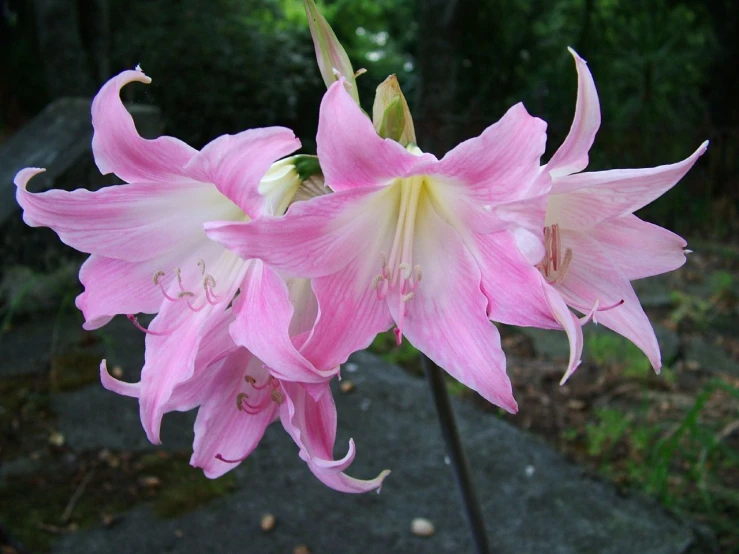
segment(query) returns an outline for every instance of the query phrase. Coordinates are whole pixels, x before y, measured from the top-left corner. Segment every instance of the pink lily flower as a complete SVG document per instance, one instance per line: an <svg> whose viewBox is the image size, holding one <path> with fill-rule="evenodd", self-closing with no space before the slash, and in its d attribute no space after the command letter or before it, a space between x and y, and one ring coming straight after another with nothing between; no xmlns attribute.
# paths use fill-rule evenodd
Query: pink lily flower
<svg viewBox="0 0 739 554"><path fill-rule="evenodd" d="M254 353L236 344L232 337L250 333L249 325L262 329L279 344L310 329L317 312L316 302L308 282L301 279L292 279L287 283L259 261L249 266L250 278L245 279L246 287L234 302L234 306L215 316L198 352L193 377L176 386L163 407L162 412L185 411L198 407L191 465L202 468L208 478L217 478L234 468L251 454L260 441L268 425L278 419L299 447L299 454L317 478L339 492L356 493L379 490L389 471L385 470L372 480L358 480L343 473L353 461L356 451L354 441L350 439L348 453L338 461L333 458L337 421L336 407L327 381L312 385L284 381L277 377L275 371ZM142 389L141 383L125 383L110 376L104 360L101 365L101 380L106 388L119 394L140 398ZM265 312L253 309L267 307Z"/></svg>
<svg viewBox="0 0 739 554"><path fill-rule="evenodd" d="M300 347L301 354L320 368L341 364L351 352L368 346L376 334L395 324L398 342L403 335L461 382L510 412L517 411L497 330L489 321L490 305L519 285L514 276L503 276L484 293L486 271L497 262L494 250L515 248L516 241L543 255L541 243L526 229L541 229L549 177L540 171L539 159L544 149L546 123L529 115L520 103L478 137L464 142L441 159L378 136L373 126L339 81L331 86L322 100L317 143L326 186L335 192L292 205L282 218L265 216L250 222L206 223L207 235L245 258L259 258L280 271L310 279L320 307L317 322ZM272 354L289 357L282 348L273 348Z"/></svg>
<svg viewBox="0 0 739 554"><path fill-rule="evenodd" d="M674 186L689 170L706 150L708 142L704 142L691 156L678 163L650 168L578 173L588 165L588 155L601 121L600 107L594 81L585 61L570 49L575 61L578 77L578 91L575 117L568 136L546 166L552 178L552 187L548 197L544 234L546 254L537 264L550 296L552 287L571 308L588 315L583 320L592 319L630 340L646 354L655 370L659 372L661 365L659 346L653 329L629 281L665 273L684 265L686 241L670 231L639 219L632 213L653 201ZM570 366L563 377L562 384L571 376L577 366Z"/></svg>
<svg viewBox="0 0 739 554"><path fill-rule="evenodd" d="M226 309L247 273L248 263L205 236L203 223L214 220L247 221L283 202L269 173L273 162L300 147L291 130L276 127L250 130L217 138L198 152L175 138L164 136L152 141L141 138L119 97L120 88L131 82L151 82L142 71L124 71L104 85L92 104L92 120L95 131L92 146L96 163L103 174L114 173L128 184L107 187L95 192L52 190L34 195L25 190L29 180L43 169L25 168L16 176L17 198L28 226L50 226L66 244L91 255L81 268L80 279L86 290L75 301L85 317L85 329L98 329L117 314L127 315L146 335L146 361L141 375L140 406L142 422L151 442L160 443L159 428L163 410L177 385L192 378L197 353L215 318ZM294 375L279 374L281 378L311 382L324 382L328 375L308 371ZM134 316L138 313L158 314L147 330L140 326ZM284 171L283 162L275 163L277 174Z"/></svg>

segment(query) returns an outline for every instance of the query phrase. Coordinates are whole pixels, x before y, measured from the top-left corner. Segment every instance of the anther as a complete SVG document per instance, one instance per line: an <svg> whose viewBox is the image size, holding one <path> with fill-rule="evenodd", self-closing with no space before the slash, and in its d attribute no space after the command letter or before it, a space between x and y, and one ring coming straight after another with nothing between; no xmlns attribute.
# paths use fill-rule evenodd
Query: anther
<svg viewBox="0 0 739 554"><path fill-rule="evenodd" d="M273 389L270 394L271 400L274 402L278 404L282 404L284 401L284 397L281 392L277 389Z"/></svg>
<svg viewBox="0 0 739 554"><path fill-rule="evenodd" d="M423 273L422 274L422 269L420 265L416 265L414 268L415 275L417 283L418 281L419 283L422 279Z"/></svg>
<svg viewBox="0 0 739 554"><path fill-rule="evenodd" d="M202 259L198 259L197 264L201 269L201 275L205 275L205 263Z"/></svg>
<svg viewBox="0 0 739 554"><path fill-rule="evenodd" d="M380 282L380 281L384 280L384 279L383 275L379 274L374 277L374 278L372 282L372 290L376 290Z"/></svg>
<svg viewBox="0 0 739 554"><path fill-rule="evenodd" d="M401 272L401 277L406 280L410 278L411 274L411 265L405 262L403 263L402 263L398 266Z"/></svg>
<svg viewBox="0 0 739 554"><path fill-rule="evenodd" d="M165 275L164 271L158 270L160 271L156 271L153 275L153 282L155 285L159 285L159 279Z"/></svg>
<svg viewBox="0 0 739 554"><path fill-rule="evenodd" d="M179 294L178 292L177 298L180 299L184 298L185 297L192 297L196 296L192 292L183 290Z"/></svg>
<svg viewBox="0 0 739 554"><path fill-rule="evenodd" d="M237 408L239 411L243 411L244 407L243 403L248 399L248 395L247 394L242 392L242 393L237 394L236 398L236 402Z"/></svg>
<svg viewBox="0 0 739 554"><path fill-rule="evenodd" d="M415 293L413 292L409 292L411 293L406 294L403 296L402 297L402 302L405 303L409 302L411 300L415 297Z"/></svg>
<svg viewBox="0 0 739 554"><path fill-rule="evenodd" d="M256 383L256 379L253 377L249 375L245 375L244 379L249 385L253 385Z"/></svg>

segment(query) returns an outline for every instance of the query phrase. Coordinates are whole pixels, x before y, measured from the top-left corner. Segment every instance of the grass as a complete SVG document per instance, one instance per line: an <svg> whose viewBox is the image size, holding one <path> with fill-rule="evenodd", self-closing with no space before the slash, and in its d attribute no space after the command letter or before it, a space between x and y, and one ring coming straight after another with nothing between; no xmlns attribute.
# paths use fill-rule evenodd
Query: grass
<svg viewBox="0 0 739 554"><path fill-rule="evenodd" d="M689 410L673 425L667 428L660 428L649 421L648 407L631 412L611 407L594 411L594 420L586 424L583 434L574 429L569 429L561 435L572 447L579 448L601 473L618 483L653 496L670 509L686 517L706 523L715 530L724 548L721 552L739 552L739 544L735 532L735 523L739 517L739 450L727 441L731 428L701 421L709 401L719 395L739 400L739 389L719 379L712 379L702 386Z"/></svg>

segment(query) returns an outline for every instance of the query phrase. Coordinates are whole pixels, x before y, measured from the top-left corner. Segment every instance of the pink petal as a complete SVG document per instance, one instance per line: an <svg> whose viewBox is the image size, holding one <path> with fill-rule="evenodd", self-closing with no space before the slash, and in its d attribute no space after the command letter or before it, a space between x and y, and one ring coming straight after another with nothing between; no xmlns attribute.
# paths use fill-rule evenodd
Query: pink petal
<svg viewBox="0 0 739 554"><path fill-rule="evenodd" d="M214 187L200 184L164 183L140 183L107 187L94 192L81 189L73 191L51 190L38 194L32 194L26 190L28 179L43 170L30 168L20 171L15 179L17 200L24 211L24 221L31 227L45 226L52 228L64 243L82 252L95 253L111 258L123 259L134 262L172 254L174 245L188 248L190 244L205 240L201 222L209 218L220 219L229 216L227 205L224 209L223 198Z"/></svg>
<svg viewBox="0 0 739 554"><path fill-rule="evenodd" d="M386 185L396 178L411 175L417 167L425 163L434 161L435 157L429 154L418 156L411 153L398 143L378 136L370 119L359 107L338 80L326 92L321 104L317 137L317 151L326 184L335 192L364 187L374 187Z"/></svg>
<svg viewBox="0 0 739 554"><path fill-rule="evenodd" d="M683 238L662 227L643 221L633 214L601 222L589 230L589 236L600 243L600 248L611 264L620 274L630 281L669 272L682 266L686 262L685 251L687 244Z"/></svg>
<svg viewBox="0 0 739 554"><path fill-rule="evenodd" d="M392 319L386 301L378 299L377 292L372 286L372 279L379 271L380 264L373 265L367 263L367 259L360 257L350 263L347 267L332 275L313 279L313 287L319 303L319 314L310 338L301 348L301 353L318 367L329 369L345 362L351 353L368 347L379 332L385 331L391 327Z"/></svg>
<svg viewBox="0 0 739 554"><path fill-rule="evenodd" d="M100 372L101 382L104 388L123 396L138 398L140 394L140 383L128 383L117 379L111 376L108 371L107 368L106 360L102 360L100 366Z"/></svg>
<svg viewBox="0 0 739 554"><path fill-rule="evenodd" d="M80 270L80 280L86 289L76 298L76 304L85 317L84 329L91 330L103 327L114 315L121 314L157 313L164 299L161 290L153 283L152 276L161 267L150 263L135 263L92 255L85 261Z"/></svg>
<svg viewBox="0 0 739 554"><path fill-rule="evenodd" d="M387 214L389 204L387 191L374 188L366 188L324 195L309 201L294 203L283 217L263 216L247 223L230 223L220 222L206 223L204 227L209 238L224 245L244 259L257 258L290 275L312 278L335 273L359 255L368 255L363 250L367 238L385 232L383 228L389 225Z"/></svg>
<svg viewBox="0 0 739 554"><path fill-rule="evenodd" d="M122 87L131 82L136 81L147 84L152 80L141 71L132 70L123 72L108 81L102 88L95 98L92 105L92 122L95 130L92 143L93 152L97 166L103 174L114 173L126 182L145 181L168 181L174 178L182 178L184 174L183 169L196 151L178 139L166 136L151 140L144 139L138 134L131 116L121 102L119 93Z"/></svg>
<svg viewBox="0 0 739 554"><path fill-rule="evenodd" d="M487 317L488 300L481 290L481 273L475 261L451 226L444 223L428 204L419 208L419 213L429 214L418 228L414 245L414 261L422 265L423 275L412 299L405 303L407 310L402 332L410 342L456 379L479 393L490 402L512 413L517 412L517 405L513 397L511 384L505 370L505 355L501 349L499 334ZM396 287L388 297L389 306L396 323L400 320L401 301Z"/></svg>
<svg viewBox="0 0 739 554"><path fill-rule="evenodd" d="M550 194L547 214L547 224L559 223L562 228L581 230L587 229L604 220L628 215L653 201L675 185L687 172L707 149L707 140L688 158L675 164L659 166L654 168L617 170L576 174L560 179L557 186L569 191L564 194Z"/></svg>
<svg viewBox="0 0 739 554"><path fill-rule="evenodd" d="M372 480L361 480L347 476L343 472L352 463L355 453L354 441L350 440L349 451L345 457L337 461L332 458L336 436L336 408L330 391L326 390L317 401L303 389L301 385L296 383L287 383L283 385L286 393L286 400L280 412L282 422L285 429L291 436L300 449L300 456L307 464L316 477L328 486L338 491L348 493L361 493L379 489L384 479L390 472L385 470Z"/></svg>
<svg viewBox="0 0 739 554"><path fill-rule="evenodd" d="M540 195L546 193L549 187L549 179L540 173L540 158L545 149L546 137L546 122L531 116L520 102L511 108L498 122L490 126L479 136L463 142L445 155L431 175L443 179L456 189L457 193L481 205L495 205Z"/></svg>
<svg viewBox="0 0 739 554"><path fill-rule="evenodd" d="M140 412L143 425L151 442L159 443L159 428L162 416L166 411L175 387L190 379L194 375L196 359L202 339L209 335L214 326L223 325L221 315L242 281L246 270L245 263L232 254L211 243L193 254L181 273L184 287L197 291L196 285L203 280L195 260L203 260L207 271L217 284L214 291L221 301L213 305L207 302L203 292L199 292L190 302L197 311L193 311L186 300L164 303L157 316L148 327L151 332L146 337L146 356L141 378ZM173 278L168 285L168 294L173 297L177 296L177 280Z"/></svg>
<svg viewBox="0 0 739 554"><path fill-rule="evenodd" d="M237 396L240 392L249 394L249 400L258 403L269 393L264 391L256 392L243 380L246 374L253 375L261 371L261 361L250 355L245 349L240 349L222 362L216 367L212 368L217 374L203 398L195 424L195 437L190 465L203 468L205 475L210 478L217 478L234 468L254 450L259 443L266 428L277 417L278 405L271 401L267 401L266 407L254 414L239 410L237 406Z"/></svg>
<svg viewBox="0 0 739 554"><path fill-rule="evenodd" d="M235 302L234 308L236 317L231 326L231 335L236 343L247 348L269 368L271 374L282 380L310 383L322 383L332 378L338 371L338 367L330 366L317 368L297 351L288 333L294 310L290 302L286 284L276 272L258 260L250 262L248 271L241 287L241 293Z"/></svg>
<svg viewBox="0 0 739 554"><path fill-rule="evenodd" d="M597 241L585 234L572 231L563 231L562 236L563 247L571 248L573 253L569 269L563 281L556 288L568 305L584 313L590 310L596 301L602 306L611 306L623 301L623 304L607 311L597 311L592 319L615 331L631 341L645 353L656 371L661 368L661 358L658 343L652 326L643 310L630 282L613 267Z"/></svg>
<svg viewBox="0 0 739 554"><path fill-rule="evenodd" d="M585 61L571 48L567 48L575 61L578 78L578 85L576 109L574 119L568 135L563 143L551 158L546 167L553 179L553 192L564 192L562 182L556 178L579 172L586 168L589 160L588 153L592 145L601 122L601 115L597 91L591 74Z"/></svg>
<svg viewBox="0 0 739 554"><path fill-rule="evenodd" d="M245 213L253 218L262 214L266 198L258 193L258 184L273 163L280 158L289 154L300 147L300 142L289 129L281 127L268 127L270 128L251 129L235 135L223 135L210 142L190 160L185 169L186 173L194 180L215 184L219 191L237 205Z"/></svg>
<svg viewBox="0 0 739 554"><path fill-rule="evenodd" d="M554 317L565 331L569 340L570 353L568 365L567 369L560 382L561 385L565 383L580 365L584 341L581 324L577 317L570 311L562 297L557 290L544 281L542 276L541 284L547 303Z"/></svg>
<svg viewBox="0 0 739 554"><path fill-rule="evenodd" d="M517 247L516 237L509 230L497 233L484 235L475 234L473 253L481 273L481 290L488 299L488 312L491 320L511 325L530 326L553 329L561 328L559 322L554 318L541 285L541 273L527 261Z"/></svg>

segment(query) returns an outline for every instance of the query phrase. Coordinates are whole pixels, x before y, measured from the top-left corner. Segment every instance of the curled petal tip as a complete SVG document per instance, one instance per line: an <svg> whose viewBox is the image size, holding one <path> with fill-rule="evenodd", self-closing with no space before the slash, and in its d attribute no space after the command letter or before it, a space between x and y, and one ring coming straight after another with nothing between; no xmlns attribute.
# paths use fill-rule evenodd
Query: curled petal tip
<svg viewBox="0 0 739 554"><path fill-rule="evenodd" d="M100 377L103 387L112 392L125 396L138 398L139 396L140 383L128 383L117 379L110 375L107 369L107 364L106 359L103 359L100 364Z"/></svg>
<svg viewBox="0 0 739 554"><path fill-rule="evenodd" d="M46 169L44 168L29 167L23 169L18 172L14 178L14 183L16 187L21 189L26 190L28 182L35 176L46 171Z"/></svg>
<svg viewBox="0 0 739 554"><path fill-rule="evenodd" d="M381 472L376 479L378 483L377 490L376 488L377 494L380 494L382 487L382 485L385 479L391 472L391 470L387 469Z"/></svg>
<svg viewBox="0 0 739 554"><path fill-rule="evenodd" d="M575 372L582 362L582 360L578 360L576 363L569 368L567 370L560 381L560 386L565 385L569 379Z"/></svg>

